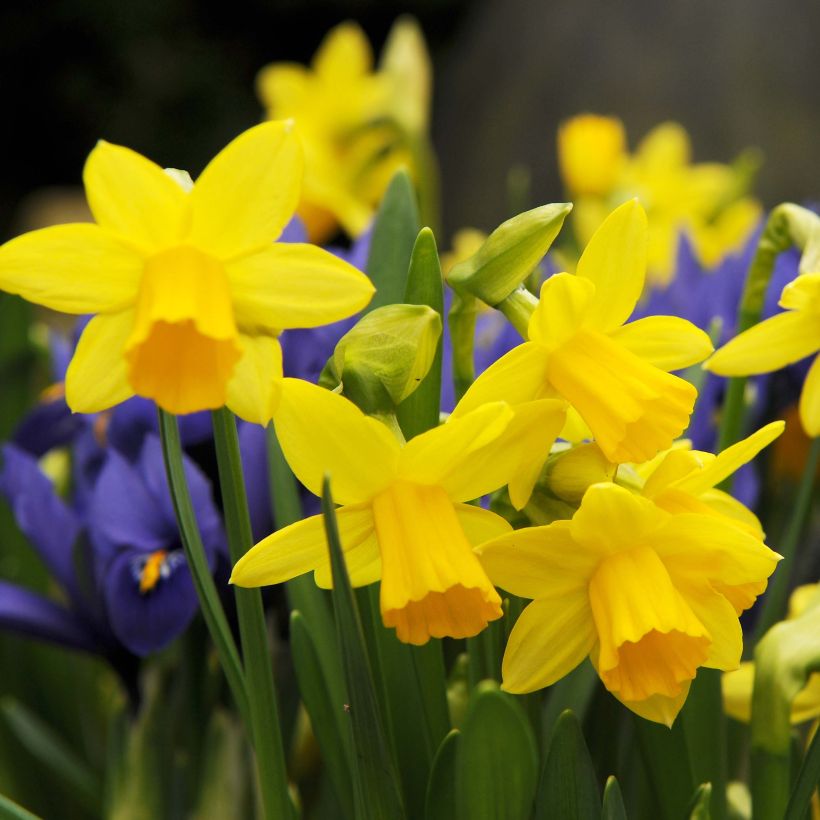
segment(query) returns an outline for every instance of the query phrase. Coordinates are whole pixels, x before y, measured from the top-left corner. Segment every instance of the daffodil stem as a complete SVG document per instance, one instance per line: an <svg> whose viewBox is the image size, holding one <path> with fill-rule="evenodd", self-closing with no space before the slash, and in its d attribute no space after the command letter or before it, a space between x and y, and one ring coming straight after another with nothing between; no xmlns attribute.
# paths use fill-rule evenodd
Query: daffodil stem
<svg viewBox="0 0 820 820"><path fill-rule="evenodd" d="M505 298L495 307L505 315L524 340L528 340L528 331L529 321L538 303L538 299L524 287L519 287Z"/></svg>
<svg viewBox="0 0 820 820"><path fill-rule="evenodd" d="M736 335L758 323L762 314L767 289L773 273L777 256L795 244L802 248L807 240L807 231L804 224L806 214L812 213L786 202L774 208L770 214L762 233L747 275L738 311ZM743 433L746 407L745 402L746 377L729 378L718 437L718 453L739 440ZM731 479L727 479L721 486L725 491L731 488Z"/></svg>
<svg viewBox="0 0 820 820"><path fill-rule="evenodd" d="M177 421L174 416L159 409L159 427L169 486L184 550L204 618L215 646L227 680L238 709L244 720L248 720L250 715L241 661L214 582L201 539L183 468L182 451Z"/></svg>
<svg viewBox="0 0 820 820"><path fill-rule="evenodd" d="M253 740L256 755L258 778L266 818L284 820L292 816L283 744L273 677L271 656L260 590L235 588L236 601L251 722L248 728ZM238 561L252 545L253 541L235 419L228 409L213 411L212 418L219 476L230 553L233 561Z"/></svg>
<svg viewBox="0 0 820 820"><path fill-rule="evenodd" d="M755 644L775 622L783 617L786 607L790 581L799 541L811 506L816 475L820 458L820 436L813 439L809 450L787 529L781 543L776 545L779 553L783 556L783 560L773 575L764 599L754 635Z"/></svg>
<svg viewBox="0 0 820 820"><path fill-rule="evenodd" d="M452 368L454 391L456 403L461 399L475 379L474 352L474 344L477 308L478 303L476 298L470 294L453 291L453 296L448 318L451 341Z"/></svg>

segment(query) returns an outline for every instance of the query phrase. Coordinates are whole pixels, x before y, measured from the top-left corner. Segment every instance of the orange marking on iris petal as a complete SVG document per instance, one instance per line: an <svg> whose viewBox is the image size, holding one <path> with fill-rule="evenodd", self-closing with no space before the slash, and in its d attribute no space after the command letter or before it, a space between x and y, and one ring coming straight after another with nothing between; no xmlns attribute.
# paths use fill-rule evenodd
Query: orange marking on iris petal
<svg viewBox="0 0 820 820"><path fill-rule="evenodd" d="M159 581L161 574L161 570L167 554L167 550L157 550L149 555L140 573L140 581L139 590L141 594L145 594L153 589Z"/></svg>
<svg viewBox="0 0 820 820"><path fill-rule="evenodd" d="M61 381L52 384L42 390L39 397L39 401L44 404L46 404L65 398L65 383Z"/></svg>
<svg viewBox="0 0 820 820"><path fill-rule="evenodd" d="M111 414L110 411L104 411L99 413L93 424L93 434L99 446L105 448L107 445L107 433L110 421Z"/></svg>

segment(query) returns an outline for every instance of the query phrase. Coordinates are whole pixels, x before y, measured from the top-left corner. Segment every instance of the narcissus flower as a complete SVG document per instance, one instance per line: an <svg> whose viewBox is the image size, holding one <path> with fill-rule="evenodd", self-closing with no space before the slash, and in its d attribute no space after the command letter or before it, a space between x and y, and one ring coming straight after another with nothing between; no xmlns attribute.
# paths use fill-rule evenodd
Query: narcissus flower
<svg viewBox="0 0 820 820"><path fill-rule="evenodd" d="M779 303L786 311L771 317L738 335L715 353L704 365L707 370L723 376L740 376L772 372L820 351L820 273L807 273L799 276L784 288ZM820 356L816 356L809 370L800 398L799 409L801 422L809 437L820 436Z"/></svg>
<svg viewBox="0 0 820 820"><path fill-rule="evenodd" d="M627 159L625 128L618 118L587 114L575 116L559 126L557 141L559 167L564 184L573 196L608 195L619 181Z"/></svg>
<svg viewBox="0 0 820 820"><path fill-rule="evenodd" d="M690 513L670 515L649 501L611 483L592 485L572 520L507 533L476 549L491 580L506 591L532 600L514 626L502 661L503 688L514 693L530 692L557 682L589 655L605 686L631 710L650 720L671 725L686 698L691 681L701 666L726 670L738 668L742 649L742 634L735 608L722 590L765 581L772 572L779 557L758 538L721 519Z"/></svg>
<svg viewBox="0 0 820 820"><path fill-rule="evenodd" d="M532 404L524 431L512 410L502 402L491 404L416 437L403 446L384 424L364 415L355 405L334 393L297 380L284 379L275 425L284 452L297 477L312 491L319 494L324 474L329 474L334 498L343 505L336 513L352 585L363 586L381 578L381 611L385 625L395 628L400 641L423 645L430 637L469 637L501 615L501 600L471 549L474 545L511 529L502 517L466 502L499 488L517 476L530 439L527 430L536 426L542 437L554 439L563 422L564 408L561 402L547 401ZM243 586L258 586L280 582L312 570L319 586L331 586L331 574L322 516L314 516L276 532L252 548L235 566L231 581Z"/></svg>
<svg viewBox="0 0 820 820"><path fill-rule="evenodd" d="M393 173L402 165L412 165L412 160L401 133L411 123L424 128L427 104L423 90L417 93L412 81L424 64L415 65L417 55L426 56L422 44L405 36L390 38L395 47L385 52L385 68L374 72L372 51L365 34L356 23L346 22L333 29L320 45L309 68L293 63L274 63L262 69L257 80L258 93L271 118L293 118L305 149L306 171L299 211L314 242L331 236L339 222L350 235L358 236L367 226Z"/></svg>
<svg viewBox="0 0 820 820"><path fill-rule="evenodd" d="M97 313L85 329L66 375L66 399L73 411L88 413L104 410L136 394L152 399L169 412L185 413L227 405L243 418L265 424L272 414L276 377L281 375L281 353L276 333L285 328L318 326L358 312L372 297L373 287L362 273L321 249L303 243L273 244L296 208L301 182L301 149L289 123L270 122L245 131L213 159L193 186L180 172L170 173L127 148L100 142L89 157L83 173L87 197L97 224L70 224L41 229L9 241L0 251L0 288L64 313Z"/></svg>
<svg viewBox="0 0 820 820"><path fill-rule="evenodd" d="M646 217L640 205L634 199L615 210L591 239L578 263L576 274L559 273L544 281L539 302L528 324L529 340L510 351L486 370L468 390L455 412L467 412L487 401L502 400L515 404L539 398L561 396L577 411L562 435L574 440L592 435L611 462L644 462L666 447L685 429L697 395L693 385L666 372L700 362L713 348L707 335L686 320L669 316L653 316L625 324L643 289L646 261Z"/></svg>

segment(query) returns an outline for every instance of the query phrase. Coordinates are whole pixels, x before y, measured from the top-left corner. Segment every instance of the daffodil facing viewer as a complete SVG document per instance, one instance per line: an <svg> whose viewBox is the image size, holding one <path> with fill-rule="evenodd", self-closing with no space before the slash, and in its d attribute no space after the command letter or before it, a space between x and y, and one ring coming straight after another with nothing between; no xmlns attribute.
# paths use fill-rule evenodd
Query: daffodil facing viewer
<svg viewBox="0 0 820 820"><path fill-rule="evenodd" d="M386 626L395 628L400 641L423 645L430 637L468 637L476 634L501 614L501 601L471 548L510 529L504 518L467 502L507 484L518 472L530 439L517 428L514 412L503 402L490 404L416 437L403 446L384 424L366 416L345 398L300 380L284 379L275 424L281 446L296 476L314 493L320 492L323 475L329 474L335 500L342 504L336 515L352 585L363 586L381 578L381 613ZM314 516L276 532L252 548L235 566L231 581L244 587L274 584L313 570L319 586L331 586L331 574L322 516ZM542 438L554 440L564 420L563 402L543 401L529 407L538 410L527 421L538 428Z"/></svg>
<svg viewBox="0 0 820 820"><path fill-rule="evenodd" d="M741 661L742 634L735 607L720 589L766 582L779 557L758 538L717 517L688 513L671 516L650 501L610 482L591 486L572 520L509 532L476 549L491 581L504 590L533 600L524 610L512 630L502 664L503 688L516 694L529 692L555 683L589 656L606 688L634 712L650 720L671 725L684 702L699 667L735 670Z"/></svg>
<svg viewBox="0 0 820 820"><path fill-rule="evenodd" d="M738 335L715 353L704 365L707 370L723 376L739 376L772 372L820 351L820 272L802 274L784 288L779 303L786 311L769 318ZM802 426L810 437L820 436L820 356L816 356L809 370L800 397L799 410Z"/></svg>
<svg viewBox="0 0 820 820"><path fill-rule="evenodd" d="M543 283L540 300L528 324L528 340L499 359L475 381L454 412L464 413L488 401L503 400L516 404L539 398L562 397L578 412L570 415L563 436L575 440L593 436L608 459L614 463L647 461L665 448L686 428L697 394L692 384L665 371L683 368L702 360L713 350L708 336L689 322L672 316L653 316L625 324L642 292L646 270L647 217L634 199L616 209L593 236L578 263L576 274L557 273Z"/></svg>
<svg viewBox="0 0 820 820"><path fill-rule="evenodd" d="M319 326L348 316L366 306L374 287L362 273L323 250L307 244L274 244L296 208L302 177L301 147L288 122L269 122L242 133L211 161L194 185L181 172L168 172L129 149L100 141L89 157L84 170L85 193L97 224L70 224L41 229L13 239L0 249L0 288L64 313L97 313L84 331L66 375L66 400L73 411L93 414L137 394L151 399L168 412L185 413L227 405L241 417L264 425L271 417L282 358L277 333L286 328Z"/></svg>

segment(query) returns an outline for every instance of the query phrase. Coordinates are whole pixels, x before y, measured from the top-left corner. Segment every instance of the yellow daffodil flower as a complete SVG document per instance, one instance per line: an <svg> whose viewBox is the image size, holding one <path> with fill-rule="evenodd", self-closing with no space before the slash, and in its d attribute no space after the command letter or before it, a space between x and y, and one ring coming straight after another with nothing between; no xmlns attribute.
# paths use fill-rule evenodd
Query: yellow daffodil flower
<svg viewBox="0 0 820 820"><path fill-rule="evenodd" d="M779 303L786 311L767 319L738 335L715 353L704 365L707 370L723 376L741 376L772 372L820 351L820 273L807 273L799 276L783 289ZM799 412L802 425L808 435L816 438L820 433L820 356L817 356L810 368L800 396Z"/></svg>
<svg viewBox="0 0 820 820"><path fill-rule="evenodd" d="M559 167L567 189L575 201L573 223L580 242L586 242L602 221L611 207L631 197L638 197L647 210L649 219L648 274L650 283L663 286L670 282L674 270L680 232L688 233L700 262L706 267L715 266L725 254L739 248L760 220L761 207L755 199L742 195L745 183L742 174L730 166L717 163L692 164L690 138L683 127L673 122L662 123L647 134L632 155L627 152L622 123L615 118L586 114L571 119L560 126L558 140Z"/></svg>
<svg viewBox="0 0 820 820"><path fill-rule="evenodd" d="M418 436L404 445L381 423L367 416L345 398L296 379L284 379L274 425L284 452L296 476L313 492L319 494L324 474L329 474L335 500L343 505L336 513L352 585L363 586L381 578L381 611L385 626L394 627L400 640L421 645L431 637L467 637L477 634L488 622L501 616L501 601L474 554L471 547L510 529L504 518L466 502L498 488L518 476L524 451L529 447L530 434L516 425L514 412L504 402L493 403ZM331 574L322 516L314 516L276 532L252 548L234 567L231 582L244 586L275 584L312 570L319 586L331 586ZM560 402L546 401L530 405L537 410L527 418L526 430L537 428L543 438L555 438L563 422L564 409Z"/></svg>
<svg viewBox="0 0 820 820"><path fill-rule="evenodd" d="M593 435L607 458L614 463L646 461L665 448L686 428L697 394L693 385L667 372L699 362L713 349L707 334L679 317L653 316L625 324L643 290L646 262L646 218L642 208L634 199L617 208L598 229L580 258L575 275L559 273L544 281L538 306L529 321L528 340L500 358L477 379L464 396L454 414L470 411L487 401L504 400L514 405L538 398L562 396L578 412L562 436L575 440Z"/></svg>
<svg viewBox="0 0 820 820"><path fill-rule="evenodd" d="M589 656L606 688L638 715L671 726L684 701L699 666L726 670L738 668L742 649L742 634L735 608L722 590L766 581L780 558L759 539L721 519L689 513L670 515L652 502L612 483L590 486L573 518L504 534L476 549L491 581L504 590L533 600L524 610L512 630L502 663L503 688L514 693L530 692L557 682Z"/></svg>
<svg viewBox="0 0 820 820"><path fill-rule="evenodd" d="M169 412L185 413L227 405L245 419L264 424L271 418L277 377L282 377L281 352L276 333L286 328L319 326L350 315L368 304L374 289L363 273L311 244L273 244L294 211L299 194L302 163L300 147L288 123L272 122L245 131L213 159L194 185L185 185L183 174L168 172L129 149L101 141L89 155L84 171L85 190L96 224L68 224L37 230L13 239L0 249L0 288L61 312L97 314L85 328L66 375L66 401L75 412L95 413L137 394L152 399Z"/></svg>
<svg viewBox="0 0 820 820"><path fill-rule="evenodd" d="M743 662L738 669L722 675L722 685L724 709L728 715L737 720L748 723L751 719L751 707L755 670L754 662ZM810 675L805 687L799 692L792 703L791 720L792 726L820 717L820 672ZM792 620L802 615L817 596L820 589L819 584L808 584L795 589L790 598L787 620Z"/></svg>
<svg viewBox="0 0 820 820"><path fill-rule="evenodd" d="M406 33L393 38L394 46L383 71L374 71L372 50L364 33L356 23L346 22L333 29L326 37L315 54L310 68L291 63L276 63L263 68L257 80L258 93L271 119L293 118L305 149L305 182L298 210L313 241L319 241L331 235L339 222L351 236L357 236L367 227L390 179L400 166L412 164L410 155L399 134L402 127L424 127L426 98L423 89L412 93L413 65L419 50L418 39Z"/></svg>

